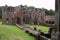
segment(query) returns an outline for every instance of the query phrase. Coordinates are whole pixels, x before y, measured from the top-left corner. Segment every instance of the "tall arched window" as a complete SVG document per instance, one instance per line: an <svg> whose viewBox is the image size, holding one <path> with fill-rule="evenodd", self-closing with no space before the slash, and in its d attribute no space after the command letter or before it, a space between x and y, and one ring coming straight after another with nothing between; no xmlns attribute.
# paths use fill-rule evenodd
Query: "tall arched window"
<svg viewBox="0 0 60 40"><path fill-rule="evenodd" d="M8 20L8 18L6 19L8 21L6 23L8 23L9 18Z"/></svg>

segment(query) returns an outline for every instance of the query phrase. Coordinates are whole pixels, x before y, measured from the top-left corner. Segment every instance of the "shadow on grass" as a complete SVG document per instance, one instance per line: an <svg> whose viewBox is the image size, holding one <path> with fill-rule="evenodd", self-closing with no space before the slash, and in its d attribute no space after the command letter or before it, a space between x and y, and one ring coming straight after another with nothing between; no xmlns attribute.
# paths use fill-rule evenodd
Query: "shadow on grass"
<svg viewBox="0 0 60 40"><path fill-rule="evenodd" d="M0 23L2 20L3 19L0 19Z"/></svg>

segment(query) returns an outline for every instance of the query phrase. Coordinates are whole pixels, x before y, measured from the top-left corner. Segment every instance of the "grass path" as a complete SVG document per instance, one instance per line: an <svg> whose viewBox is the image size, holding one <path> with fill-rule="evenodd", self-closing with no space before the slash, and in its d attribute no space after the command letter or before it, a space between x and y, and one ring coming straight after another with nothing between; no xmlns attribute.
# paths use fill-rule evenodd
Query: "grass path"
<svg viewBox="0 0 60 40"><path fill-rule="evenodd" d="M30 28L34 29L34 25L37 29L37 30L41 30L45 32L48 32L49 28L50 27L40 25L36 25L24 24L26 27L30 27Z"/></svg>
<svg viewBox="0 0 60 40"><path fill-rule="evenodd" d="M21 30L15 26L9 25L2 25L2 22L0 22L0 40L35 40L35 38L31 36L28 36L30 35L26 33L22 30Z"/></svg>

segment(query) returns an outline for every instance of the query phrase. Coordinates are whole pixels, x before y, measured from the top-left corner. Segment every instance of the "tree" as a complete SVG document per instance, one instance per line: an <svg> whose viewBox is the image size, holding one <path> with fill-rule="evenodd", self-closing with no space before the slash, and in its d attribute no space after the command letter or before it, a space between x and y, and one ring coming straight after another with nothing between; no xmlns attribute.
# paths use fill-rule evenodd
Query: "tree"
<svg viewBox="0 0 60 40"><path fill-rule="evenodd" d="M55 15L55 11L51 9L49 10L45 9L46 16L47 15L51 16Z"/></svg>
<svg viewBox="0 0 60 40"><path fill-rule="evenodd" d="M34 10L35 7L31 6L29 6L28 9L33 10Z"/></svg>
<svg viewBox="0 0 60 40"><path fill-rule="evenodd" d="M2 17L2 7L0 7L0 20Z"/></svg>

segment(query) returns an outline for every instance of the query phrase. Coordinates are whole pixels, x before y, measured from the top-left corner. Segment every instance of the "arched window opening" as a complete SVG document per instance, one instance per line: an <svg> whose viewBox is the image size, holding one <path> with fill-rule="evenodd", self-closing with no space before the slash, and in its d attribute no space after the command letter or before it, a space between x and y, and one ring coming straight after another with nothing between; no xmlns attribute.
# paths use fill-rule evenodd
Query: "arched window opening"
<svg viewBox="0 0 60 40"><path fill-rule="evenodd" d="M52 24L54 24L54 21L52 21Z"/></svg>
<svg viewBox="0 0 60 40"><path fill-rule="evenodd" d="M45 22L48 23L48 21Z"/></svg>
<svg viewBox="0 0 60 40"><path fill-rule="evenodd" d="M17 24L20 24L20 19L21 18L17 17Z"/></svg>
<svg viewBox="0 0 60 40"><path fill-rule="evenodd" d="M8 21L6 23L8 23L9 18L8 20L8 18L6 19Z"/></svg>
<svg viewBox="0 0 60 40"><path fill-rule="evenodd" d="M51 24L51 21L49 21L49 24Z"/></svg>

